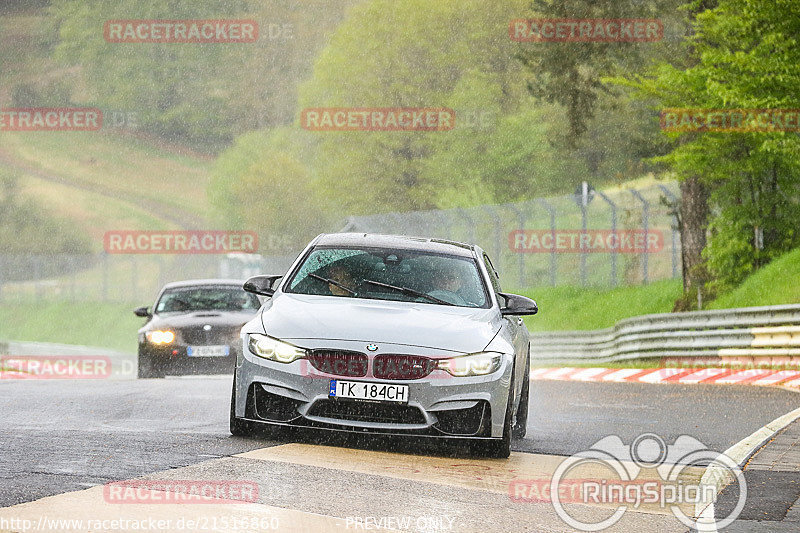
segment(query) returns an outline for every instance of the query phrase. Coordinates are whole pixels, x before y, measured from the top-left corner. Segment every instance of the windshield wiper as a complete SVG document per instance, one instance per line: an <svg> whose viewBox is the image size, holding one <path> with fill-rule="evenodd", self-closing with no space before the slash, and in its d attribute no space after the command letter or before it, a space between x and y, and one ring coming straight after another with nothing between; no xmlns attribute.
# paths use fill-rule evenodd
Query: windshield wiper
<svg viewBox="0 0 800 533"><path fill-rule="evenodd" d="M375 281L365 279L364 283L395 290L405 294L423 298L440 304L454 306L455 304L448 302L419 291L406 287L397 286Z"/></svg>
<svg viewBox="0 0 800 533"><path fill-rule="evenodd" d="M313 273L309 273L308 276L326 283L334 285L348 292L353 296L357 296L356 292L350 288L334 280L327 278L323 277Z"/></svg>

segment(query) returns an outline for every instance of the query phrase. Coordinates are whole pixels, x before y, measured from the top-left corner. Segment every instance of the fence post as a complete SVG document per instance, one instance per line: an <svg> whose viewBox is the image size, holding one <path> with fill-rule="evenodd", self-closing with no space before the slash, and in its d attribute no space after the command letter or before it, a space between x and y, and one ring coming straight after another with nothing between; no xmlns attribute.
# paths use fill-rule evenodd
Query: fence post
<svg viewBox="0 0 800 533"><path fill-rule="evenodd" d="M418 230L414 233L418 236L430 236L432 232L428 229L430 225L429 219L427 215L431 212L429 211L416 211L414 217L417 222L416 230Z"/></svg>
<svg viewBox="0 0 800 533"><path fill-rule="evenodd" d="M617 243L619 243L619 239L617 233L617 205L606 195L601 191L597 190L596 192L611 208L611 227L612 235L617 239ZM611 283L612 287L616 287L618 283L617 262L617 250L615 249L611 251Z"/></svg>
<svg viewBox="0 0 800 533"><path fill-rule="evenodd" d="M677 228L678 222L677 215L673 212L673 225L671 225L671 234L672 248L671 252L672 266L672 277L674 278L678 276L677 247ZM668 188L661 184L657 185L671 201L677 204L678 199L676 195L671 192Z"/></svg>
<svg viewBox="0 0 800 533"><path fill-rule="evenodd" d="M466 233L468 238L467 241L470 244L475 244L475 225L474 221L470 215L462 208L457 208L456 211L467 223L467 231Z"/></svg>
<svg viewBox="0 0 800 533"><path fill-rule="evenodd" d="M547 201L543 199L537 199L537 202L544 207L544 209L548 212L550 221L551 239L552 245L550 253L550 286L556 286L557 272L557 258L555 241L556 243L556 212L554 207Z"/></svg>
<svg viewBox="0 0 800 533"><path fill-rule="evenodd" d="M631 189L630 191L633 196L641 202L643 206L642 213L642 220L644 232L644 249L642 252L643 274L643 283L647 285L649 276L648 269L648 257L647 248L649 224L649 203L636 189Z"/></svg>
<svg viewBox="0 0 800 533"><path fill-rule="evenodd" d="M109 300L108 294L109 278L108 253L104 251L101 255L102 284L102 302L108 302Z"/></svg>
<svg viewBox="0 0 800 533"><path fill-rule="evenodd" d="M438 210L436 216L442 221L441 226L442 234L447 236L451 235L452 229L450 219L446 213L446 211Z"/></svg>
<svg viewBox="0 0 800 533"><path fill-rule="evenodd" d="M134 298L138 299L137 288L137 263L135 254L130 256L131 272L131 291L130 295ZM130 302L132 300L126 300L126 302Z"/></svg>
<svg viewBox="0 0 800 533"><path fill-rule="evenodd" d="M76 299L77 270L75 258L76 257L72 255L68 255L69 272L70 284L70 301L75 303Z"/></svg>
<svg viewBox="0 0 800 533"><path fill-rule="evenodd" d="M481 207L489 213L494 222L495 244L495 261L499 262L504 240L502 234L502 226L500 218L493 206L485 205Z"/></svg>
<svg viewBox="0 0 800 533"><path fill-rule="evenodd" d="M519 278L518 279L520 288L524 288L526 279L525 272L525 253L518 253ZM520 231L525 229L525 215L515 204L507 204L507 207L512 211L516 213L518 218L519 227Z"/></svg>
<svg viewBox="0 0 800 533"><path fill-rule="evenodd" d="M581 245L580 260L580 271L581 285L585 287L587 284L587 277L586 264L588 251ZM581 241L583 240L583 236L586 235L588 227L587 220L587 207L582 201L580 205L581 213Z"/></svg>
<svg viewBox="0 0 800 533"><path fill-rule="evenodd" d="M388 213L388 215L394 220L395 226L390 230L386 232L392 234L397 234L401 233L400 227L404 225L400 216L400 214L396 212Z"/></svg>
<svg viewBox="0 0 800 533"><path fill-rule="evenodd" d="M31 257L34 261L35 266L34 269L34 294L37 301L41 299L41 288L40 283L42 275L41 270L41 255L31 255Z"/></svg>
<svg viewBox="0 0 800 533"><path fill-rule="evenodd" d="M163 255L159 254L157 257L158 268L159 272L158 277L158 284L155 290L156 294L162 286L166 284L165 273L165 261Z"/></svg>

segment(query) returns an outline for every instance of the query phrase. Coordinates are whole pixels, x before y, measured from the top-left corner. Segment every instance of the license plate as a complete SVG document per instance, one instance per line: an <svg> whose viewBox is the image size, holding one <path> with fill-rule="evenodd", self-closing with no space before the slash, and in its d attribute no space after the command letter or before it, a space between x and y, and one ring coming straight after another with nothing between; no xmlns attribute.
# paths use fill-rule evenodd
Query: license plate
<svg viewBox="0 0 800 533"><path fill-rule="evenodd" d="M227 345L212 345L208 346L187 346L187 355L190 357L224 357L229 355L230 351L230 347Z"/></svg>
<svg viewBox="0 0 800 533"><path fill-rule="evenodd" d="M407 403L409 399L409 387L406 385L379 383L358 382L338 380L330 380L330 386L329 397L334 398L339 398L393 402L402 403Z"/></svg>

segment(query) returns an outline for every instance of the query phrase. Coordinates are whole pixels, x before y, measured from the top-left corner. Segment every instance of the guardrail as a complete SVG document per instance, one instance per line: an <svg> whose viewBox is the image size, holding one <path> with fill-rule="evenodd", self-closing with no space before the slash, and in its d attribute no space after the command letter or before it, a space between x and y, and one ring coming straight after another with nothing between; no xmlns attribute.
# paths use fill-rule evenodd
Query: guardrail
<svg viewBox="0 0 800 533"><path fill-rule="evenodd" d="M646 358L689 358L706 359L710 362L729 361L775 364L800 364L800 305L773 306L648 315L621 320L613 328L591 331L564 331L531 334L531 360L535 365L570 361L591 363Z"/></svg>

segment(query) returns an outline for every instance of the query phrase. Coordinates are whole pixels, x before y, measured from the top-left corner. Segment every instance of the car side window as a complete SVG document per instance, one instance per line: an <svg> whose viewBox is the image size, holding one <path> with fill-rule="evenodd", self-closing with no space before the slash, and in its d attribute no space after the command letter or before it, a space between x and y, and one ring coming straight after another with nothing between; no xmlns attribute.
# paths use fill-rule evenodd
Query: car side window
<svg viewBox="0 0 800 533"><path fill-rule="evenodd" d="M483 258L486 268L489 274L490 281L492 285L493 290L496 294L501 292L499 277L491 261L488 256L484 252Z"/></svg>

